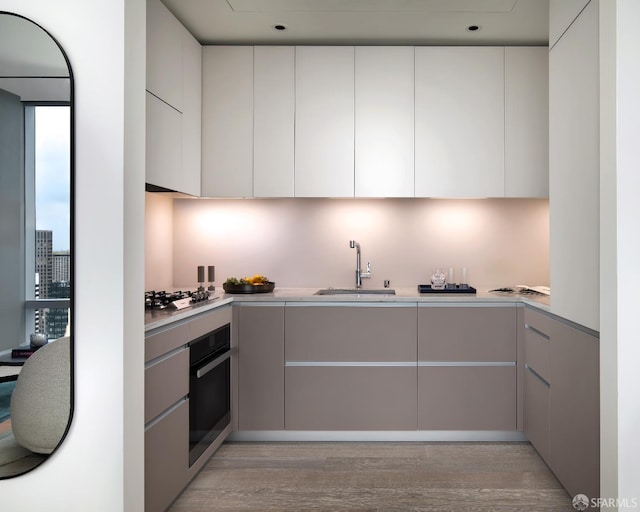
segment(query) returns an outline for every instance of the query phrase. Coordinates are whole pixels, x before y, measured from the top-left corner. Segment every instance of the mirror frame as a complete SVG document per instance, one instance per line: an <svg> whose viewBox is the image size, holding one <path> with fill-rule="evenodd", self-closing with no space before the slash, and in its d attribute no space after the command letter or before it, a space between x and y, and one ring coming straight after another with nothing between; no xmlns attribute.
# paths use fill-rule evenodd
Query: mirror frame
<svg viewBox="0 0 640 512"><path fill-rule="evenodd" d="M37 468L56 452L67 436L74 416L75 406L75 312L76 252L76 237L75 222L76 202L75 198L76 188L75 113L75 83L72 66L65 50L56 38L40 24L27 17L20 14L8 11L0 10L0 16L11 16L21 19L42 31L57 47L65 62L68 74L65 78L69 79L69 100L68 98L70 120L69 129L69 174L69 224L70 280L69 315L69 367L70 373L69 378L70 390L69 415L65 429L59 441L51 453L38 463L23 471L9 476L0 476L0 481L24 475ZM61 104L66 102L45 102L41 104ZM26 101L25 103L37 104L37 101ZM28 78L46 78L33 76Z"/></svg>

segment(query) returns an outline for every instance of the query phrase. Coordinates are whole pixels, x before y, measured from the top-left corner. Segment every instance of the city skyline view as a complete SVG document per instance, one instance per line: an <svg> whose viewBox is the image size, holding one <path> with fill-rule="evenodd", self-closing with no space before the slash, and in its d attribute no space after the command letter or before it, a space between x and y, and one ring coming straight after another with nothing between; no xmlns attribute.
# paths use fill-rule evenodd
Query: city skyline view
<svg viewBox="0 0 640 512"><path fill-rule="evenodd" d="M70 108L66 106L39 106L34 107L35 123L34 145L35 183L34 205L35 209L35 297L43 299L60 299L70 297L70 227L71 223L70 192ZM34 332L47 333L50 339L60 338L67 333L69 324L69 311L67 306L60 308L42 308L34 311Z"/></svg>

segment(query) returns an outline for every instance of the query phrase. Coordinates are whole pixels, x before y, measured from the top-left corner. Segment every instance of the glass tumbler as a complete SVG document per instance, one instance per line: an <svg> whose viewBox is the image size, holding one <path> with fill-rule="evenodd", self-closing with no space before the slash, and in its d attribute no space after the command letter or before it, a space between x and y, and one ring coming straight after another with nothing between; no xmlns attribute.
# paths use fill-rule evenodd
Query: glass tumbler
<svg viewBox="0 0 640 512"><path fill-rule="evenodd" d="M442 268L436 268L431 276L431 281L432 289L436 289L440 290L445 288L446 282L446 269Z"/></svg>

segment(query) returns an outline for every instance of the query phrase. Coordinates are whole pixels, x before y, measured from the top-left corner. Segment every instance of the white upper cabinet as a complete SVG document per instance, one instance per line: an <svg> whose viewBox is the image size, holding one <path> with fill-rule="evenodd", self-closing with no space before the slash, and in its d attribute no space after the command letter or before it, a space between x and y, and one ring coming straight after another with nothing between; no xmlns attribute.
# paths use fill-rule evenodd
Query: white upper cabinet
<svg viewBox="0 0 640 512"><path fill-rule="evenodd" d="M353 197L354 193L354 47L296 47L296 56L295 182L295 197Z"/></svg>
<svg viewBox="0 0 640 512"><path fill-rule="evenodd" d="M549 185L548 166L549 162L548 141L549 130L548 85L548 49L544 47L506 47L505 52L505 196L510 197L548 197Z"/></svg>
<svg viewBox="0 0 640 512"><path fill-rule="evenodd" d="M579 15L585 7L591 0L549 0L549 48L553 47L563 34Z"/></svg>
<svg viewBox="0 0 640 512"><path fill-rule="evenodd" d="M254 136L253 165L254 197L294 197L294 131L295 109L295 46L255 46L254 51Z"/></svg>
<svg viewBox="0 0 640 512"><path fill-rule="evenodd" d="M148 184L196 196L200 195L201 121L201 46L159 0L148 0L147 5L147 78L146 83L147 95L146 180Z"/></svg>
<svg viewBox="0 0 640 512"><path fill-rule="evenodd" d="M182 170L183 180L182 191L195 196L199 196L201 191L201 129L202 107L202 48L199 43L184 27L182 40L183 46L183 104L182 135Z"/></svg>
<svg viewBox="0 0 640 512"><path fill-rule="evenodd" d="M253 197L253 47L241 46L208 46L203 48L202 135L202 195L220 197Z"/></svg>
<svg viewBox="0 0 640 512"><path fill-rule="evenodd" d="M414 197L414 47L355 47L355 197Z"/></svg>
<svg viewBox="0 0 640 512"><path fill-rule="evenodd" d="M182 192L183 183L181 170L182 164L182 114L169 105L146 91L146 182L167 189Z"/></svg>
<svg viewBox="0 0 640 512"><path fill-rule="evenodd" d="M599 285L600 265L600 79L598 27L599 23L598 5L592 2L579 16L549 53L549 79L550 154L549 163L550 189L549 210L552 221L550 225L550 283L553 290L552 312L567 319L595 330L599 330L600 297Z"/></svg>
<svg viewBox="0 0 640 512"><path fill-rule="evenodd" d="M415 52L415 191L416 197L445 197L454 198L477 197L504 197L504 48L489 47L416 47Z"/></svg>
<svg viewBox="0 0 640 512"><path fill-rule="evenodd" d="M457 198L502 197L548 197L548 126L547 53L545 48L466 47L237 46L207 46L202 51L202 160L201 195L216 197L426 197ZM194 168L198 162L191 157L198 137L187 133L192 122L183 119L185 168ZM184 114L196 108L197 91L184 84Z"/></svg>
<svg viewBox="0 0 640 512"><path fill-rule="evenodd" d="M163 4L160 0L147 0L147 56L146 89L182 113L183 91L182 70L182 41L184 29L180 23Z"/></svg>

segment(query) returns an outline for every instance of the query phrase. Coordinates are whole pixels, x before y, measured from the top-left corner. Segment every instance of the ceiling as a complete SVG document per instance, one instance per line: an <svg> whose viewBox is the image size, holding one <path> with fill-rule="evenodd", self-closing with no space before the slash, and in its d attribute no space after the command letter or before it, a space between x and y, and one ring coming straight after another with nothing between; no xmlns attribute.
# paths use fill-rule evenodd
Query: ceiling
<svg viewBox="0 0 640 512"><path fill-rule="evenodd" d="M202 44L245 44L374 45L548 45L549 0L161 0ZM478 25L480 29L474 32L466 30L469 25ZM274 29L274 25L283 25L287 30L279 31Z"/></svg>

